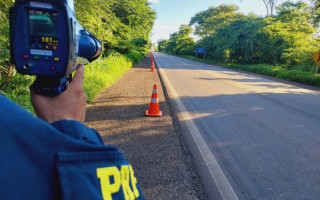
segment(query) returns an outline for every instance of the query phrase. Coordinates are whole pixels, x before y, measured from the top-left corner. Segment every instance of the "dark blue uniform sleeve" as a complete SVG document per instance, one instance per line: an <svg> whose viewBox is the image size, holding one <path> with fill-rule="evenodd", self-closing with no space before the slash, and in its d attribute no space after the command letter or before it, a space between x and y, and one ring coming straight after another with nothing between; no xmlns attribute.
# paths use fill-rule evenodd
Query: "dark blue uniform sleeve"
<svg viewBox="0 0 320 200"><path fill-rule="evenodd" d="M100 135L96 130L88 128L88 127L81 123L77 121L67 120L61 120L50 124L53 126L58 130L63 133L68 135L76 139L87 143L96 144L104 144L104 143Z"/></svg>
<svg viewBox="0 0 320 200"><path fill-rule="evenodd" d="M34 200L54 200L58 199L71 200L85 200L92 199L96 200L117 199L144 199L138 184L132 167L116 146L104 145L100 135L94 130L87 127L79 122L75 121L62 120L49 124L35 117L31 114L2 95L0 95L0 145L1 149L0 154L0 199L21 200L19 199Z"/></svg>

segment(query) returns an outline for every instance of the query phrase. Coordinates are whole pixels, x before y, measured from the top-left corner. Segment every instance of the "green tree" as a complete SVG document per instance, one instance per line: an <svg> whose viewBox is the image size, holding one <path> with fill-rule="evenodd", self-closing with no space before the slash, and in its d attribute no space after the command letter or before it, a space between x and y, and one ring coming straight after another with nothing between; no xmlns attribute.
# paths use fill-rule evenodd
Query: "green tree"
<svg viewBox="0 0 320 200"><path fill-rule="evenodd" d="M160 52L164 52L166 48L167 44L168 41L164 39L160 40L158 42L158 49Z"/></svg>
<svg viewBox="0 0 320 200"><path fill-rule="evenodd" d="M225 53L224 57L225 61L229 62L240 63L255 63L264 62L265 52L263 46L265 42L266 36L261 30L263 28L264 24L263 20L253 15L245 17L239 20L233 22L229 25L222 28L218 30L218 37L224 37L225 47L224 51Z"/></svg>
<svg viewBox="0 0 320 200"><path fill-rule="evenodd" d="M170 52L175 53L174 50L175 46L176 48L177 43L178 33L176 32L171 34L170 33L169 40L168 39L167 44L165 50L166 52Z"/></svg>
<svg viewBox="0 0 320 200"><path fill-rule="evenodd" d="M320 0L312 0L312 2L311 2L313 7L312 11L314 18L314 25L318 27L318 25L320 21Z"/></svg>
<svg viewBox="0 0 320 200"><path fill-rule="evenodd" d="M267 47L271 44L267 42L269 38L267 34L263 31L265 24L264 20L254 15L249 15L217 29L215 33L205 38L199 42L199 46L206 49L208 56L215 60L224 62L243 63L265 63L270 62L270 54L272 51Z"/></svg>
<svg viewBox="0 0 320 200"><path fill-rule="evenodd" d="M181 25L181 26L179 29L178 34L176 40L177 38L175 49L174 47L174 52L176 52L178 54L189 54L192 50L195 44L194 40L190 35L192 32L193 31L191 27L186 25Z"/></svg>
<svg viewBox="0 0 320 200"><path fill-rule="evenodd" d="M131 50L137 50L143 53L152 46L149 39L156 14L155 11L150 8L146 0L110 0L106 1L98 0L75 0L75 2L77 17L82 24L91 32L95 34L103 43L106 51L114 50L123 53L127 53ZM145 44L142 47L141 44Z"/></svg>
<svg viewBox="0 0 320 200"><path fill-rule="evenodd" d="M312 61L310 57L319 47L319 40L316 34L317 30L315 25L314 10L305 3L301 2L294 3L290 2L285 2L276 8L276 16L258 17L252 14L246 16L235 12L238 9L231 9L236 7L231 5L227 6L230 12L215 12L220 9L211 8L198 14L192 18L190 24L196 24L196 33L203 37L198 43L197 46L205 48L208 56L217 61L254 64L258 63L275 64L285 64L288 66L307 65L311 65ZM230 19L226 19L225 16L233 16L237 17ZM215 19L210 26L208 21ZM217 7L220 8L225 7L225 5Z"/></svg>
<svg viewBox="0 0 320 200"><path fill-rule="evenodd" d="M244 16L243 15L243 14L237 12L240 8L234 5L227 5L223 4L217 7L210 7L205 11L200 12L195 15L195 16L191 18L190 25L195 25L195 29L194 33L202 38L203 38L210 35L215 33L217 29L218 29L231 23Z"/></svg>
<svg viewBox="0 0 320 200"><path fill-rule="evenodd" d="M186 25L181 25L178 32L176 32L172 34L170 34L170 38L167 42L166 44L165 51L170 52L177 54L190 54L190 53L194 47L195 43L193 38L189 35L192 33L192 29L190 26ZM162 45L165 44L163 41Z"/></svg>
<svg viewBox="0 0 320 200"><path fill-rule="evenodd" d="M316 29L313 24L312 9L306 3L300 2L295 3L289 2L285 2L277 7L277 14L274 19L271 19L272 23L266 27L266 30L269 31L270 35L276 35L277 37L281 37L286 41L287 45L282 53L281 59L283 63L290 65L294 65L306 63L311 64L310 56L319 49L319 40L315 37Z"/></svg>

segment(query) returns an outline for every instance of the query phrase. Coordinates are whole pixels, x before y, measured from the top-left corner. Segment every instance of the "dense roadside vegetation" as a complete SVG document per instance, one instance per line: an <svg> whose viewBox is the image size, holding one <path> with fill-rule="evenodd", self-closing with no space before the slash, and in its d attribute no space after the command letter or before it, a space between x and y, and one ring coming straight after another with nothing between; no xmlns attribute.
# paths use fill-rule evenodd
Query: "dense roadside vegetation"
<svg viewBox="0 0 320 200"><path fill-rule="evenodd" d="M170 35L170 40L162 40L158 42L158 50L178 55L195 56L196 48L202 48L206 49L206 60L213 63L237 68L280 78L312 85L320 86L320 75L315 74L316 65L310 57L320 49L319 28L319 9L320 1L318 0L309 5L303 2L293 3L289 1L284 2L276 8L276 13L271 16L260 17L253 14L246 15L238 12L238 7L234 5L227 5L223 4L217 7L211 7L204 11L198 13L193 17L188 25L181 25L179 31ZM194 34L200 38L196 43L190 35L193 31L192 27L194 27Z"/></svg>
<svg viewBox="0 0 320 200"><path fill-rule="evenodd" d="M85 67L85 74L84 89L88 96L89 102L98 94L100 90L109 86L134 64L138 62L149 52L151 45L149 38L156 14L149 6L147 0L74 0L77 18L82 25L102 42L103 46L103 53L102 57ZM29 87L35 77L23 76L17 73L14 67L9 61L10 57L9 52L9 22L8 17L9 9L13 4L15 0L2 0L0 3L0 93L4 94L19 104L31 111L32 107L29 98Z"/></svg>

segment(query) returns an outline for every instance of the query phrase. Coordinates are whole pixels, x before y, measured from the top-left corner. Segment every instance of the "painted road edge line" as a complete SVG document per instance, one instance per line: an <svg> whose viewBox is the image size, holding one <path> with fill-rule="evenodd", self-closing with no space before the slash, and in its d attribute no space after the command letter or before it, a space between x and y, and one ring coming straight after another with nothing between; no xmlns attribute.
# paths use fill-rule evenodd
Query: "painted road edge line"
<svg viewBox="0 0 320 200"><path fill-rule="evenodd" d="M223 200L237 200L239 199L223 172L217 161L211 152L208 146L201 135L199 131L188 112L187 112L185 107L181 101L175 90L172 86L170 81L163 70L162 70L161 66L155 56L154 59L158 67L159 72L161 75L165 83L167 83L166 86L172 95L178 107L187 126L196 145L198 150L201 154L203 160L206 165L206 167L215 183Z"/></svg>

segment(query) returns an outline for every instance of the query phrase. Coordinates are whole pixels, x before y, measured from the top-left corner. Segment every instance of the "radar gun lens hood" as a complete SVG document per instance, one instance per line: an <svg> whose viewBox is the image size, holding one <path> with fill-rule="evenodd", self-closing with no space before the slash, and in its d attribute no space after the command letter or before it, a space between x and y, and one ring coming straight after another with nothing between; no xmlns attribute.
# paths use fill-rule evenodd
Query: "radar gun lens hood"
<svg viewBox="0 0 320 200"><path fill-rule="evenodd" d="M37 78L34 84L34 90L38 93L49 96L54 96L58 95L66 89L68 84L71 80L70 75L77 67L80 64L87 64L98 58L101 53L101 42L89 32L82 27L75 17L74 5L73 0L16 0L14 6L10 10L10 40L11 62L15 65L18 72L27 75L36 75Z"/></svg>

